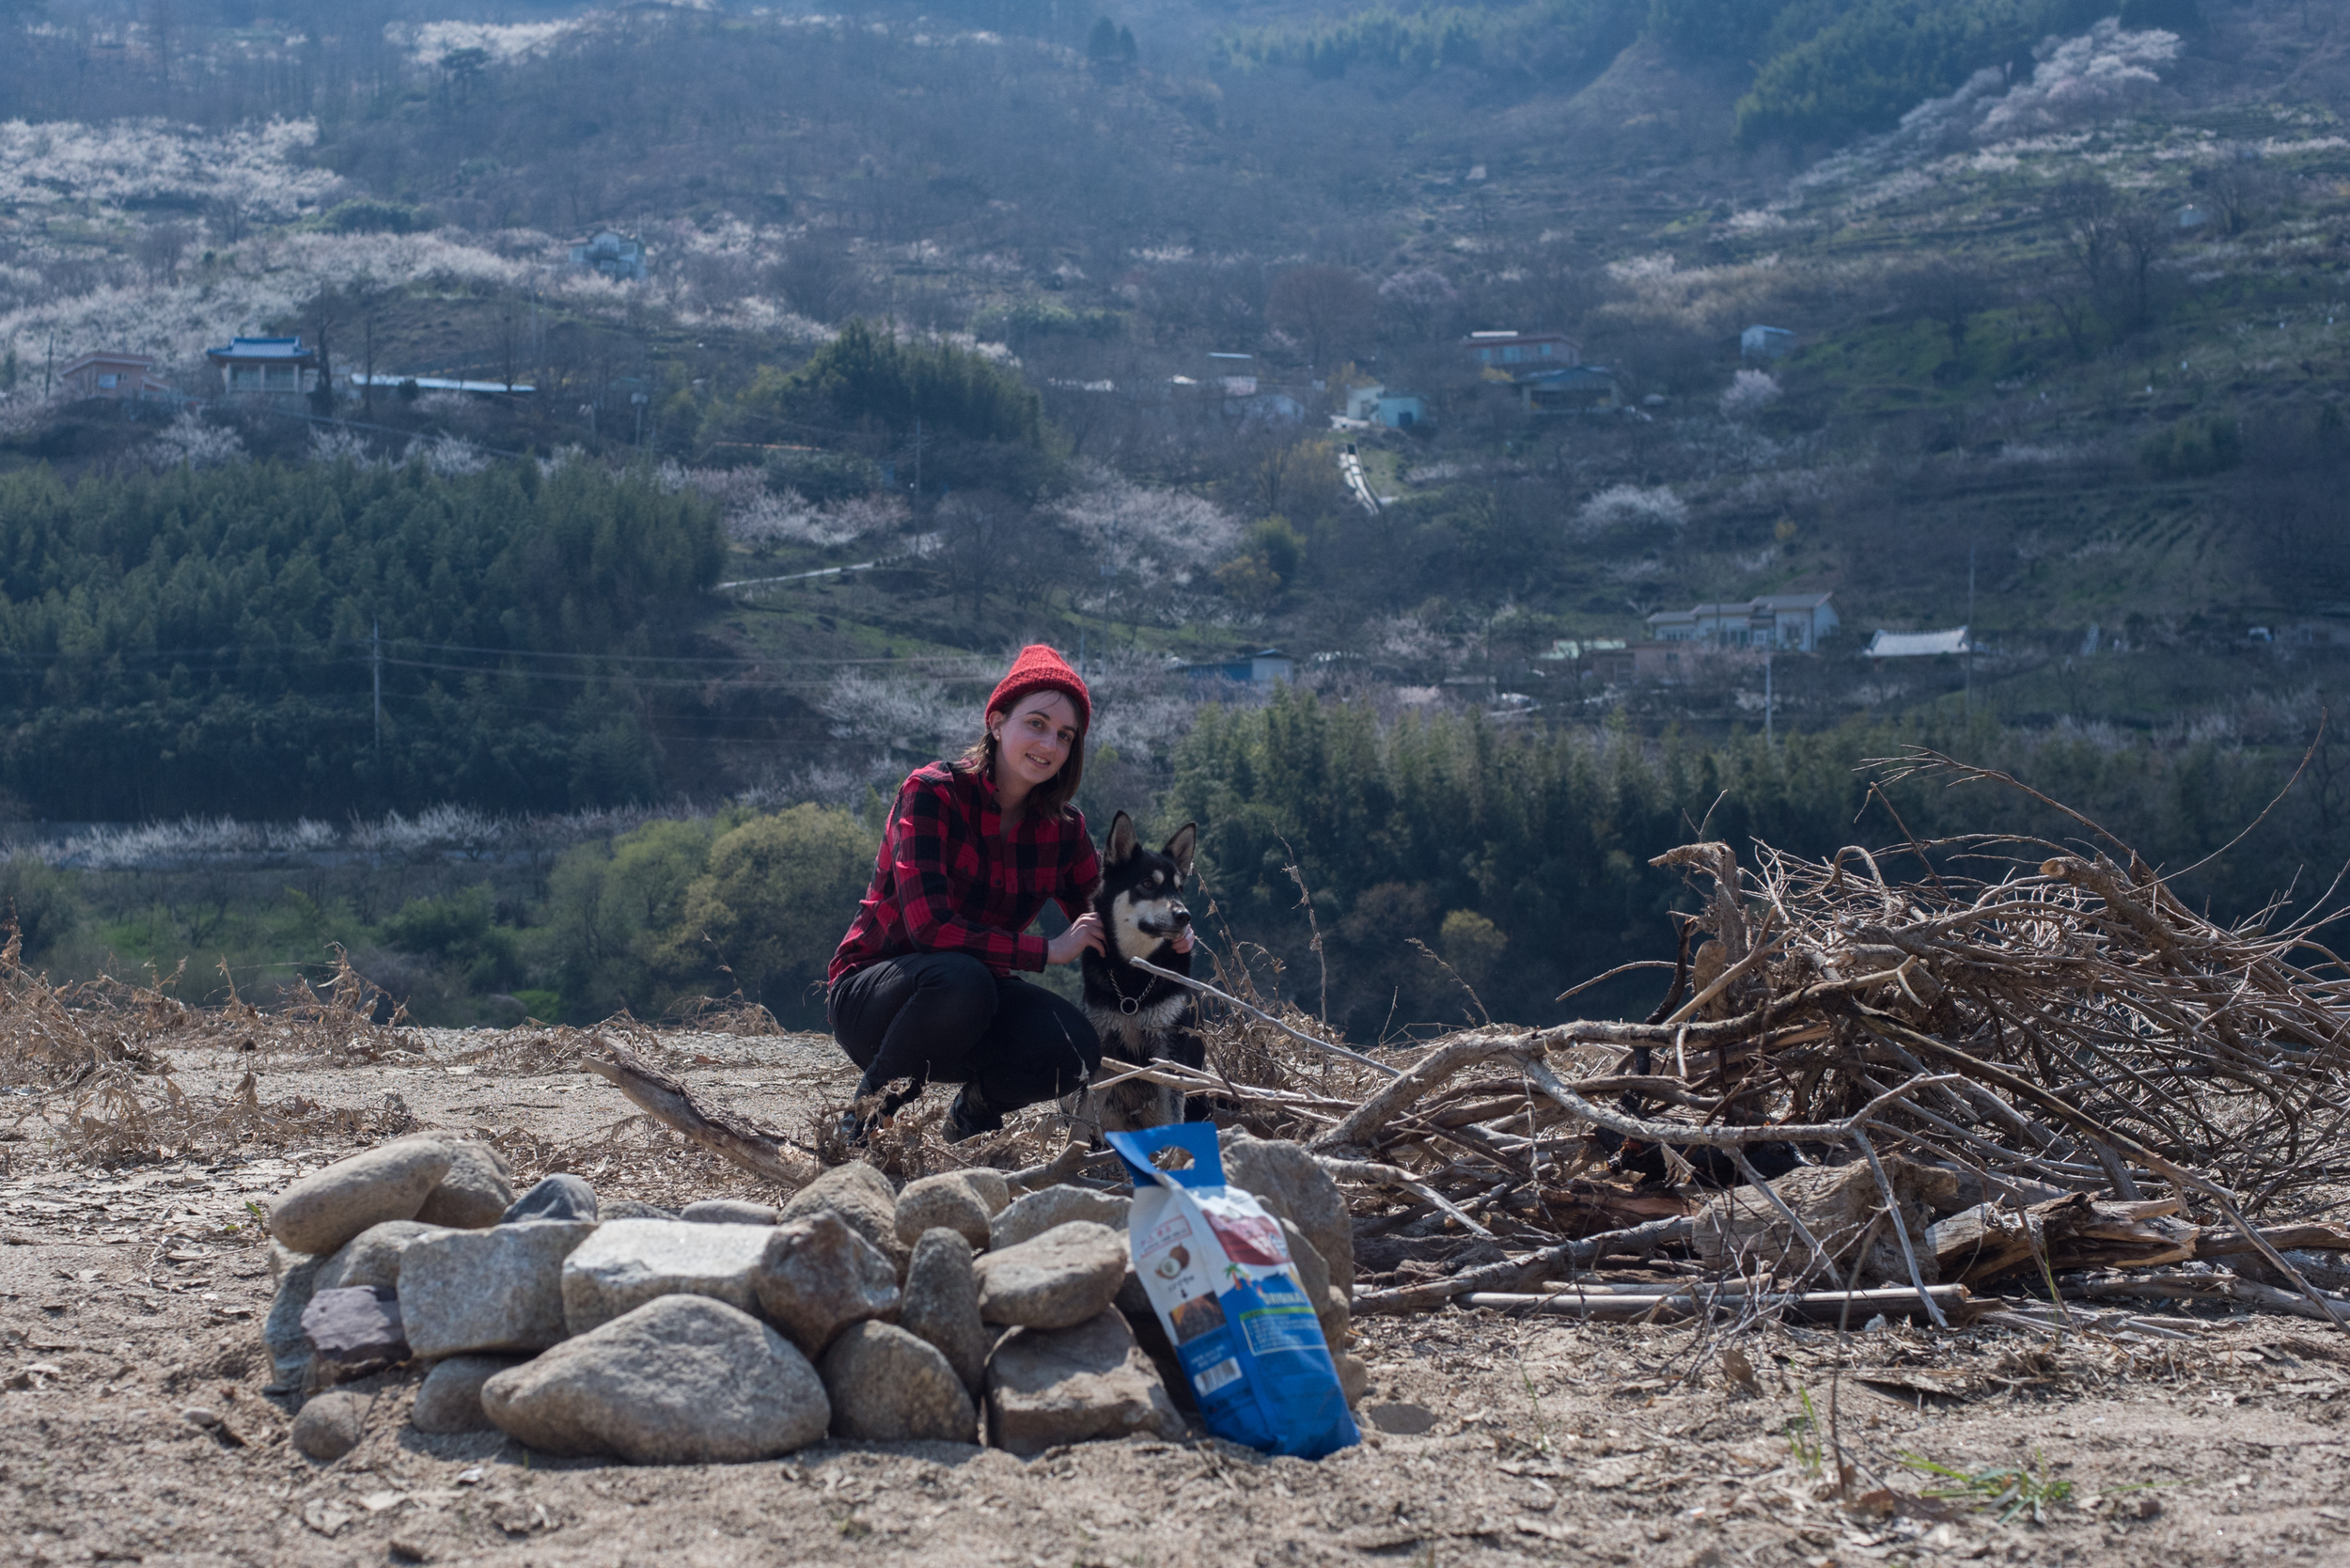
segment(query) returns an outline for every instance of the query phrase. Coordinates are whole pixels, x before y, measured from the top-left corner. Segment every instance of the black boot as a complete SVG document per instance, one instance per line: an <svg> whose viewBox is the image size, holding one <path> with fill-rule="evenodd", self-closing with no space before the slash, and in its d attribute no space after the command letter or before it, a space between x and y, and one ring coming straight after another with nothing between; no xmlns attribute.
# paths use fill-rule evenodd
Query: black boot
<svg viewBox="0 0 2350 1568"><path fill-rule="evenodd" d="M959 1143L976 1136L1000 1130L1004 1124L1003 1114L991 1108L975 1083L965 1083L958 1092L940 1128L941 1137L948 1143Z"/></svg>

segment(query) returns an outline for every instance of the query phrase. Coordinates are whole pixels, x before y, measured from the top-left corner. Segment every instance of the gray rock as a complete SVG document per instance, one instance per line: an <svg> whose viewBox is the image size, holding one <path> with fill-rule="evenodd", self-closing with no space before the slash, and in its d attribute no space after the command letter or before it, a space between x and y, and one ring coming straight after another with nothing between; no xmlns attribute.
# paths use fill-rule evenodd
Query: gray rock
<svg viewBox="0 0 2350 1568"><path fill-rule="evenodd" d="M1023 1244L1060 1225L1075 1221L1089 1221L1122 1231L1126 1227L1132 1200L1086 1188L1063 1184L1042 1188L1013 1200L992 1220L989 1249L999 1250Z"/></svg>
<svg viewBox="0 0 2350 1568"><path fill-rule="evenodd" d="M727 1224L771 1227L778 1222L780 1212L774 1206L741 1200L711 1199L689 1203L681 1212L679 1217L687 1222L704 1224Z"/></svg>
<svg viewBox="0 0 2350 1568"><path fill-rule="evenodd" d="M924 1177L908 1184L898 1197L894 1212L896 1233L910 1248L930 1229L947 1228L964 1236L975 1249L988 1247L991 1239L990 1214L974 1184L959 1172Z"/></svg>
<svg viewBox="0 0 2350 1568"><path fill-rule="evenodd" d="M487 1430L493 1426L481 1406L480 1389L490 1377L522 1363L519 1357L497 1356L460 1356L437 1363L423 1380L412 1409L411 1421L420 1432L442 1435Z"/></svg>
<svg viewBox="0 0 2350 1568"><path fill-rule="evenodd" d="M822 1382L805 1356L775 1330L726 1304L697 1295L663 1296L530 1361L490 1377L481 1387L481 1406L493 1424L535 1449L561 1455L608 1454L640 1464L728 1463L776 1457L821 1438L831 1421L831 1409Z"/></svg>
<svg viewBox="0 0 2350 1568"><path fill-rule="evenodd" d="M321 1271L315 1288L321 1290L365 1287L398 1288L400 1263L408 1245L421 1236L436 1233L447 1228L412 1220L388 1222L368 1228L331 1257Z"/></svg>
<svg viewBox="0 0 2350 1568"><path fill-rule="evenodd" d="M719 1300L746 1312L757 1309L756 1285L773 1230L765 1227L639 1219L606 1221L562 1262L561 1288L565 1324L572 1336L588 1332L659 1296L694 1294Z"/></svg>
<svg viewBox="0 0 2350 1568"><path fill-rule="evenodd" d="M506 1224L480 1231L449 1231L412 1242L402 1257L400 1300L411 1352L424 1360L483 1351L537 1352L565 1339L561 1263L597 1230L591 1222L538 1220Z"/></svg>
<svg viewBox="0 0 2350 1568"><path fill-rule="evenodd" d="M1129 1266L1124 1233L1089 1221L1078 1220L1060 1225L1027 1242L979 1257L974 1265L980 1316L988 1323L1043 1328L1072 1327L1094 1318L1110 1307Z"/></svg>
<svg viewBox="0 0 2350 1568"><path fill-rule="evenodd" d="M958 1232L941 1228L924 1233L915 1244L904 1283L898 1325L939 1350L967 1388L977 1394L983 1387L987 1355L995 1338L979 1315L971 1244Z"/></svg>
<svg viewBox="0 0 2350 1568"><path fill-rule="evenodd" d="M1348 1341L1352 1312L1348 1297L1335 1288L1321 1252L1296 1225L1286 1218L1279 1220L1300 1284L1309 1301L1313 1303L1327 1345L1334 1357L1342 1353Z"/></svg>
<svg viewBox="0 0 2350 1568"><path fill-rule="evenodd" d="M603 1200L599 1199L599 1220L637 1219L677 1220L680 1216L678 1212L642 1201L625 1199Z"/></svg>
<svg viewBox="0 0 2350 1568"><path fill-rule="evenodd" d="M1274 1216L1291 1221L1310 1241L1327 1269L1329 1282L1352 1302L1355 1278L1352 1220L1336 1183L1302 1146L1286 1140L1260 1138L1234 1127L1219 1133L1219 1146L1227 1182L1252 1193Z"/></svg>
<svg viewBox="0 0 2350 1568"><path fill-rule="evenodd" d="M1155 1370L1120 1313L1107 1310L1079 1325L1053 1330L1024 1328L1007 1337L995 1349L989 1363L987 1408L989 1442L1026 1459L1056 1445L1144 1434L1176 1438L1185 1428Z"/></svg>
<svg viewBox="0 0 2350 1568"><path fill-rule="evenodd" d="M306 1388L315 1354L301 1323L315 1292L318 1276L329 1259L296 1253L273 1243L272 1267L276 1278L276 1292L262 1332L272 1363L272 1376L267 1392L298 1393Z"/></svg>
<svg viewBox="0 0 2350 1568"><path fill-rule="evenodd" d="M478 1229L496 1224L514 1200L513 1169L504 1154L489 1144L469 1140L448 1140L446 1145L452 1154L450 1167L426 1199L415 1217L427 1223L459 1229Z"/></svg>
<svg viewBox="0 0 2350 1568"><path fill-rule="evenodd" d="M1009 1184L1003 1172L986 1167L972 1167L957 1172L970 1184L987 1211L991 1220L1008 1207L1011 1200Z"/></svg>
<svg viewBox="0 0 2350 1568"><path fill-rule="evenodd" d="M290 1425L290 1439L296 1450L318 1463L333 1463L356 1448L364 1436L367 1401L350 1392L329 1392L306 1402Z"/></svg>
<svg viewBox="0 0 2350 1568"><path fill-rule="evenodd" d="M763 1232L765 1250L754 1287L760 1311L810 1356L821 1356L837 1333L851 1323L891 1316L900 1307L899 1274L893 1262L835 1210L821 1210Z"/></svg>
<svg viewBox="0 0 2350 1568"><path fill-rule="evenodd" d="M370 1227L386 1221L414 1219L426 1198L450 1167L447 1147L431 1139L387 1144L348 1158L296 1181L270 1206L269 1231L293 1251L329 1256Z"/></svg>
<svg viewBox="0 0 2350 1568"><path fill-rule="evenodd" d="M860 1161L833 1168L793 1196L782 1208L780 1217L785 1223L828 1211L838 1214L851 1228L880 1250L901 1275L910 1254L910 1246L898 1237L895 1221L896 1196L886 1178L876 1168Z"/></svg>
<svg viewBox="0 0 2350 1568"><path fill-rule="evenodd" d="M543 1178L505 1210L496 1223L508 1224L527 1220L595 1221L600 1217L594 1190L583 1178L567 1173L559 1173Z"/></svg>
<svg viewBox="0 0 2350 1568"><path fill-rule="evenodd" d="M819 1370L832 1408L831 1434L837 1437L874 1441L937 1440L968 1443L977 1441L977 1407L960 1377L940 1350L900 1326L868 1321L850 1325L838 1336L824 1355Z"/></svg>
<svg viewBox="0 0 2350 1568"><path fill-rule="evenodd" d="M346 1376L360 1367L378 1367L408 1358L398 1300L389 1290L362 1286L316 1291L301 1318L302 1330L318 1356L339 1367Z"/></svg>

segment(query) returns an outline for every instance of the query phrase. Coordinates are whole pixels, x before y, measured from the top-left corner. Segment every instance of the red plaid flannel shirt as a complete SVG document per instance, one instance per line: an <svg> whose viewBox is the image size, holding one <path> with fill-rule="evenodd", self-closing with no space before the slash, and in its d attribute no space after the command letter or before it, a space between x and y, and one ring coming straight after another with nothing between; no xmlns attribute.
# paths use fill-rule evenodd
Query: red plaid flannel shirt
<svg viewBox="0 0 2350 1568"><path fill-rule="evenodd" d="M1055 819L1026 818L1006 837L993 786L977 775L939 762L916 771L902 785L876 858L872 881L829 967L827 983L879 960L918 951L969 953L999 975L1046 967L1047 940L1026 931L1049 899L1073 919L1084 912L1100 874L1100 863L1082 817L1073 809Z"/></svg>

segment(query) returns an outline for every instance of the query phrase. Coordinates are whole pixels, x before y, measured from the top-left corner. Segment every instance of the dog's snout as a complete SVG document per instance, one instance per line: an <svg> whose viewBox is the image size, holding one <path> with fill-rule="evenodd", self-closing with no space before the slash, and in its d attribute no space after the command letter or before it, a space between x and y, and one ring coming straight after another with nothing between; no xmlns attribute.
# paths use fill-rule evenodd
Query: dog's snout
<svg viewBox="0 0 2350 1568"><path fill-rule="evenodd" d="M1174 926L1178 929L1187 928L1192 922L1192 917L1186 906L1179 903L1173 907L1171 918Z"/></svg>

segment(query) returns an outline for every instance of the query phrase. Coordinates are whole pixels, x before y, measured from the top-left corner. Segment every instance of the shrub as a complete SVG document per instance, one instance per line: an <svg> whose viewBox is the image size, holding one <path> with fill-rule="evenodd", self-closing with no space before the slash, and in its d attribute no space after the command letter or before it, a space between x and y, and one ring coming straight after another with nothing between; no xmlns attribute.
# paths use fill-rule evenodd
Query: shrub
<svg viewBox="0 0 2350 1568"><path fill-rule="evenodd" d="M821 986L828 963L870 879L877 836L848 811L803 803L776 815L757 817L727 832L711 847L706 872L695 880L685 895L681 917L665 943L664 953L672 973L723 983L722 967L730 970L743 994L777 1012L805 1011L810 989Z"/></svg>
<svg viewBox="0 0 2350 1568"><path fill-rule="evenodd" d="M979 441L1039 445L1044 436L1041 398L1016 372L978 353L937 342L899 342L889 328L853 318L834 339L789 376L765 371L741 400L752 419L853 428L870 423L901 434L912 431L918 416L931 431Z"/></svg>
<svg viewBox="0 0 2350 1568"><path fill-rule="evenodd" d="M2232 417L2217 416L2201 420L2182 420L2144 440L2139 448L2140 463L2157 478L2178 478L2204 477L2234 468L2242 462L2240 428Z"/></svg>
<svg viewBox="0 0 2350 1568"><path fill-rule="evenodd" d="M490 887L485 884L443 896L412 901L384 923L384 935L400 952L439 959L464 972L468 981L477 990L492 989L519 978L517 933L496 925L494 899Z"/></svg>
<svg viewBox="0 0 2350 1568"><path fill-rule="evenodd" d="M1439 948L1447 963L1472 987L1481 987L1491 979L1508 945L1509 938L1493 920L1475 911L1458 908L1446 915L1439 931Z"/></svg>
<svg viewBox="0 0 2350 1568"><path fill-rule="evenodd" d="M429 219L421 210L405 204L374 198L363 198L345 201L318 215L316 226L330 232L348 234L381 232L398 234L415 232L431 227Z"/></svg>
<svg viewBox="0 0 2350 1568"><path fill-rule="evenodd" d="M543 925L533 933L541 966L556 983L567 1018L588 1022L625 1006L641 1014L658 1011L674 991L665 944L678 924L689 887L704 870L717 824L709 820L654 822L609 841L578 845L559 857L551 874Z"/></svg>
<svg viewBox="0 0 2350 1568"><path fill-rule="evenodd" d="M1757 72L1752 88L1737 104L1738 133L1742 141L1812 141L1890 128L1911 108L1956 88L1981 68L2002 64L2021 68L2035 42L2052 33L2077 31L2104 8L2094 0L1863 0L1805 39L1770 55Z"/></svg>
<svg viewBox="0 0 2350 1568"><path fill-rule="evenodd" d="M70 874L56 870L33 854L13 854L0 859L0 924L12 923L22 934L22 958L29 964L54 949L80 927L83 911Z"/></svg>

